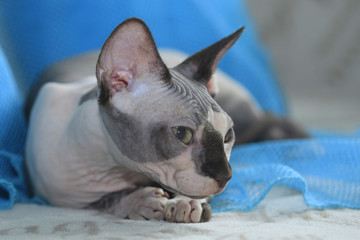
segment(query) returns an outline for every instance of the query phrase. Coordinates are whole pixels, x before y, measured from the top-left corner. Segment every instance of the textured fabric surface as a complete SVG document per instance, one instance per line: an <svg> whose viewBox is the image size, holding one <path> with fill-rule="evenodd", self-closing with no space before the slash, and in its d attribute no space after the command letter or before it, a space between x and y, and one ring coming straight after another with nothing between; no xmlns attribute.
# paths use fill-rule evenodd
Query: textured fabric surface
<svg viewBox="0 0 360 240"><path fill-rule="evenodd" d="M61 240L65 239L108 240L130 239L135 240L157 240L161 239L182 240L220 240L257 240L261 239L282 240L359 240L360 232L360 221L358 211L347 209L336 209L314 210L308 209L303 202L300 195L287 195L270 199L274 192L272 190L268 197L254 210L247 212L234 211L230 212L223 212L214 214L210 222L199 224L176 224L163 221L138 221L121 219L91 210L82 210L24 204L16 204L11 211L0 211L0 240ZM277 191L275 195L279 196L281 192Z"/></svg>
<svg viewBox="0 0 360 240"><path fill-rule="evenodd" d="M0 107L1 111L0 122L2 128L0 132L0 208L8 208L17 202L29 202L37 200L29 198L21 166L22 166L26 126L22 112L23 99L29 88L35 81L37 75L47 66L64 58L90 50L99 48L115 26L128 17L135 16L145 20L153 33L155 40L159 46L178 49L188 53L198 50L227 35L243 25L248 27L239 41L229 52L220 63L220 68L247 87L264 109L280 114L286 113L285 105L268 61L258 41L251 21L247 15L245 6L238 0L222 2L218 1L96 1L39 1L35 2L3 0L0 4L0 41L10 65L11 70L4 55L0 51ZM244 146L234 150L231 160L234 171L234 176L225 192L213 200L212 205L215 211L221 211L235 209L248 210L255 206L266 194L273 185L279 184L295 188L303 192L307 203L316 207L359 207L359 138L320 138L313 140L273 142Z"/></svg>

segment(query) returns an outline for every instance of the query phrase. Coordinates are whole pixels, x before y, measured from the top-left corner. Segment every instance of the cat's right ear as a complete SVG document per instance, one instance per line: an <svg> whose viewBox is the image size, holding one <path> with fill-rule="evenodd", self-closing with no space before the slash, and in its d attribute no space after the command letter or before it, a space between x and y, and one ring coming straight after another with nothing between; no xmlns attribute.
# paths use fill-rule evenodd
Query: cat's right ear
<svg viewBox="0 0 360 240"><path fill-rule="evenodd" d="M98 82L99 92L98 100L100 104L106 104L111 98L115 94L120 91L131 91L131 82L135 79L138 81L149 81L153 80L170 81L171 77L168 69L162 60L159 54L153 38L147 26L142 20L135 18L131 18L121 23L112 33L103 46L99 56L96 68L96 74Z"/></svg>
<svg viewBox="0 0 360 240"><path fill-rule="evenodd" d="M215 95L217 91L217 85L215 79L212 77L217 68L219 62L224 55L238 39L242 33L245 27L244 26L230 35L224 38L204 49L196 53L189 57L173 69L175 69L183 75L190 79L192 79L202 83L206 85L210 94L211 95Z"/></svg>

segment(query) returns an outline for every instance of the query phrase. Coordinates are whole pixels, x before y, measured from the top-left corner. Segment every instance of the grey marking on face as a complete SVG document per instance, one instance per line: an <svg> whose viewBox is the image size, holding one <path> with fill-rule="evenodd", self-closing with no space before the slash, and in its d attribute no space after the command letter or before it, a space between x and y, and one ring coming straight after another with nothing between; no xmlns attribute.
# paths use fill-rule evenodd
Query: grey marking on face
<svg viewBox="0 0 360 240"><path fill-rule="evenodd" d="M167 124L161 122L157 124L152 126L151 133L151 140L149 140L155 144L156 153L159 158L159 159L166 160L177 156L181 154L187 148L184 144L179 144L179 142L174 136Z"/></svg>
<svg viewBox="0 0 360 240"><path fill-rule="evenodd" d="M100 105L100 112L106 128L112 139L123 155L137 162L155 162L167 160L180 154L187 148L177 140L167 123L161 121L157 123L144 123L132 116L114 109L110 110Z"/></svg>

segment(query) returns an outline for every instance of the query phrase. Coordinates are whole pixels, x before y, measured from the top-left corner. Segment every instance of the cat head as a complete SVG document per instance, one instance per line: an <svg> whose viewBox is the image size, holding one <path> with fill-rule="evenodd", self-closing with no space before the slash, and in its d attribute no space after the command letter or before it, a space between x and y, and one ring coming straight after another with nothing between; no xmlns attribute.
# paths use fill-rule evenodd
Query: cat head
<svg viewBox="0 0 360 240"><path fill-rule="evenodd" d="M212 97L216 90L212 76L215 71L220 60L227 50L234 44L241 34L243 28L191 56L174 68L168 68L161 58L151 34L145 23L139 19L133 18L122 22L112 33L103 46L97 63L96 72L98 83L98 99L101 116L110 141L114 146L111 150L115 160L133 170L144 174L170 191L193 197L202 197L222 192L232 175L229 159L234 140L233 122Z"/></svg>

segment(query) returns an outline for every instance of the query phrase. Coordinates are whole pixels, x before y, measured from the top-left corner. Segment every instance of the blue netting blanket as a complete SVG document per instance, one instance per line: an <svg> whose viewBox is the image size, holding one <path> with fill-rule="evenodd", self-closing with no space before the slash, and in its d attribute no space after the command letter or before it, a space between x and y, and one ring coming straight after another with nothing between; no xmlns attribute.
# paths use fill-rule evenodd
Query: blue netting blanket
<svg viewBox="0 0 360 240"><path fill-rule="evenodd" d="M316 138L309 140L300 140L280 141L257 144L251 144L244 146L235 148L232 153L231 160L231 164L233 168L233 178L229 183L225 191L220 195L215 197L212 202L212 206L215 212L230 210L249 210L258 204L266 195L274 185L279 185L293 188L302 192L306 203L310 206L318 208L341 207L356 208L360 208L360 135L349 137L334 137L329 134L328 138L322 135L322 137L314 136Z"/></svg>
<svg viewBox="0 0 360 240"><path fill-rule="evenodd" d="M0 184L0 209L7 209L17 202L41 203L41 200L29 196L27 184L22 169L25 137L27 128L22 111L25 95L39 73L46 67L64 58L93 49L99 49L108 35L114 27L126 18L134 16L144 19L152 30L155 40L160 47L170 47L191 53L225 36L243 25L247 26L246 32L220 63L220 68L238 80L252 92L262 108L278 114L286 114L285 104L266 55L257 39L255 30L243 2L238 0L220 1L115 1L67 1L45 0L41 1L9 0L1 0L0 5ZM316 207L341 207L360 208L360 134L349 137L325 134L318 135L312 140L272 142L248 145L234 149L231 159L234 172L233 177L224 193L214 198L212 205L215 212L234 209L248 210L255 206L275 184L279 184L291 187L303 192L307 204Z"/></svg>

